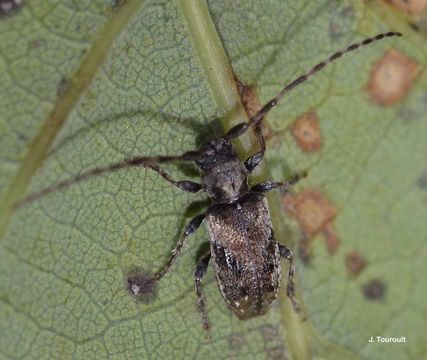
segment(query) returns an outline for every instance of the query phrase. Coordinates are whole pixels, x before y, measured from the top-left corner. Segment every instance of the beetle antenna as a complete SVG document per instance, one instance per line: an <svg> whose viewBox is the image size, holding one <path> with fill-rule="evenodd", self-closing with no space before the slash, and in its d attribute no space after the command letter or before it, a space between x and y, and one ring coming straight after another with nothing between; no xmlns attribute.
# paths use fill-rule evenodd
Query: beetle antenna
<svg viewBox="0 0 427 360"><path fill-rule="evenodd" d="M265 116L282 98L286 94L299 85L303 83L326 66L348 53L370 44L376 41L391 37L402 36L401 32L388 32L384 33L381 33L375 36L367 38L360 42L353 43L344 49L336 52L326 60L319 63L310 70L297 78L286 86L273 98L264 105L259 112L252 117L249 122L255 126L259 126Z"/></svg>

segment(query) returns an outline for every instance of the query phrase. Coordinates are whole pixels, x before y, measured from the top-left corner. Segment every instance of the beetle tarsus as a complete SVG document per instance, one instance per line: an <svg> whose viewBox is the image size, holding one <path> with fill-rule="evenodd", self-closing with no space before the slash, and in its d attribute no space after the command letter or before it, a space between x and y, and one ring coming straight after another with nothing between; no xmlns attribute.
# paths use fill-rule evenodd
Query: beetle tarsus
<svg viewBox="0 0 427 360"><path fill-rule="evenodd" d="M206 273L211 255L209 254L203 256L199 261L196 268L194 275L195 287L197 295L197 302L199 310L201 317L203 328L206 332L209 339L210 337L210 333L211 325L209 320L207 311L206 307L205 298L202 288L202 280Z"/></svg>
<svg viewBox="0 0 427 360"><path fill-rule="evenodd" d="M289 298L292 304L294 311L299 313L301 309L299 304L295 297L294 282L295 265L292 253L292 251L285 246L281 244L279 244L279 249L281 257L288 261L289 263L288 279L287 288L287 295Z"/></svg>

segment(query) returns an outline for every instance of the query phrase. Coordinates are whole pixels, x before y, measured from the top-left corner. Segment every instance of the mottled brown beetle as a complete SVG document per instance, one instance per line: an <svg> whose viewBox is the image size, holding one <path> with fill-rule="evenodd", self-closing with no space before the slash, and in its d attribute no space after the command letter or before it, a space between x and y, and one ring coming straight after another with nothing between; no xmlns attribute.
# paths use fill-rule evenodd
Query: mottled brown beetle
<svg viewBox="0 0 427 360"><path fill-rule="evenodd" d="M296 310L298 310L298 304L294 297L294 264L291 250L280 244L275 240L267 202L263 193L281 187L285 193L301 176L296 176L285 183L268 181L249 187L248 176L260 163L265 153L265 143L261 128L262 121L265 116L287 92L305 81L329 63L339 58L346 53L386 37L401 36L398 32L388 32L366 39L332 55L325 61L320 63L285 87L254 116L246 123L241 123L233 127L223 136L205 143L199 150L187 152L179 156L136 157L122 162L91 170L32 195L21 201L18 205L29 202L49 193L86 179L91 176L127 167L140 166L153 170L170 183L184 191L193 193L204 190L211 200L211 204L206 212L191 219L166 264L151 277L135 274L127 279L128 290L134 295L138 297L146 292L152 292L155 284L168 273L172 265L181 253L185 239L199 228L203 220L206 220L210 241L210 251L199 260L195 272L195 284L203 325L206 330L210 327L201 286L209 261L212 260L219 288L226 302L240 319L247 319L266 313L278 292L281 276L280 257L289 261L287 294ZM201 184L190 181L175 181L157 164L170 161L183 161L194 162L199 167L202 179ZM240 136L252 126L261 149L243 162L239 159L230 141Z"/></svg>

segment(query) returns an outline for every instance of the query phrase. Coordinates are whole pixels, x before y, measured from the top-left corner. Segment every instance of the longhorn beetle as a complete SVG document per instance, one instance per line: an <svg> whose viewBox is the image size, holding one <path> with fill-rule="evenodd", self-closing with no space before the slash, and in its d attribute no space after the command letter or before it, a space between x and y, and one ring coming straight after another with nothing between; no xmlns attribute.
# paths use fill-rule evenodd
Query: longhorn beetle
<svg viewBox="0 0 427 360"><path fill-rule="evenodd" d="M299 307L294 295L294 276L295 266L291 250L275 240L267 202L264 193L277 188L286 192L302 177L297 175L285 182L276 182L268 181L249 187L248 177L263 159L266 148L261 126L265 116L278 102L287 93L323 68L343 55L378 40L389 37L402 36L397 32L386 32L363 40L335 53L326 60L316 65L309 71L284 87L274 98L269 101L247 122L240 123L232 128L223 136L207 142L195 151L190 151L178 156L135 157L103 167L95 168L33 194L19 202L17 206L25 204L51 192L62 189L92 176L129 167L143 167L153 170L171 184L184 191L194 193L203 189L211 200L211 204L205 213L195 216L186 226L168 261L151 278L137 273L127 278L127 289L138 298L152 290L157 282L165 276L181 253L185 240L198 229L204 219L207 224L210 242L210 251L199 259L194 275L198 304L204 329L208 330L210 326L201 285L210 260L214 266L217 282L222 295L229 306L240 319L246 319L265 314L278 294L281 275L280 258L284 257L289 263L287 294L297 312ZM177 181L158 165L165 162L194 162L200 170L202 181L198 183L186 180ZM261 148L243 162L239 159L231 142L246 132L252 126Z"/></svg>

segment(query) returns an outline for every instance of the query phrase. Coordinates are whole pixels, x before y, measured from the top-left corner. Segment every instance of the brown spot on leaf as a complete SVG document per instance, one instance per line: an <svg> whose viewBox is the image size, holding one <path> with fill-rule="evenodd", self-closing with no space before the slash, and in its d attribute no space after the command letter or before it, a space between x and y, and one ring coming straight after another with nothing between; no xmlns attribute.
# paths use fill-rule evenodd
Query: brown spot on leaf
<svg viewBox="0 0 427 360"><path fill-rule="evenodd" d="M249 118L252 118L261 108L260 104L255 91L253 87L248 86L244 84L236 77L235 78L237 88L243 105Z"/></svg>
<svg viewBox="0 0 427 360"><path fill-rule="evenodd" d="M384 0L389 4L397 9L410 15L419 15L423 13L427 8L427 0Z"/></svg>
<svg viewBox="0 0 427 360"><path fill-rule="evenodd" d="M261 109L261 105L258 98L254 88L243 83L236 77L235 78L236 84L241 100L246 112L247 116L251 118L256 115L257 112ZM264 137L266 141L271 139L274 137L274 133L270 126L264 120L262 123L262 129Z"/></svg>
<svg viewBox="0 0 427 360"><path fill-rule="evenodd" d="M363 285L362 290L364 295L368 300L377 301L382 299L385 295L386 291L386 287L383 281L376 279L374 279Z"/></svg>
<svg viewBox="0 0 427 360"><path fill-rule="evenodd" d="M140 269L141 268L134 267L125 274L125 286L128 293L138 301L145 302L150 302L154 298L156 291L156 281L152 275Z"/></svg>
<svg viewBox="0 0 427 360"><path fill-rule="evenodd" d="M285 209L295 217L308 238L310 239L325 228L326 225L333 220L337 213L336 209L328 199L323 194L316 190L309 189L303 191L296 196L288 194L285 196L283 201Z"/></svg>
<svg viewBox="0 0 427 360"><path fill-rule="evenodd" d="M318 233L323 233L325 237L325 247L331 255L336 252L341 242L333 227L332 223L337 213L335 206L319 191L313 189L309 189L300 193L296 196L287 193L283 200L283 205L286 211L296 218L303 232L303 236L300 242L299 250L300 256L307 263L310 258L310 240L315 237Z"/></svg>
<svg viewBox="0 0 427 360"><path fill-rule="evenodd" d="M355 276L356 276L364 269L366 265L366 261L364 257L359 253L356 251L351 251L347 253L345 261L346 267L350 275Z"/></svg>
<svg viewBox="0 0 427 360"><path fill-rule="evenodd" d="M314 151L318 151L322 146L322 142L319 124L316 113L313 110L304 114L296 120L294 124L292 129L292 133L299 147L304 151L310 152Z"/></svg>
<svg viewBox="0 0 427 360"><path fill-rule="evenodd" d="M341 242L333 226L333 221L337 213L337 211L333 204L321 193L316 190L310 189L302 192L295 196L288 193L283 200L283 205L286 211L296 218L303 232L303 235L300 241L299 248L299 254L304 263L308 263L310 259L310 250L311 240L319 233L323 233L325 240L325 245L327 250L330 254L334 254L338 249Z"/></svg>
<svg viewBox="0 0 427 360"><path fill-rule="evenodd" d="M325 236L325 244L327 251L331 254L335 254L338 249L341 243L340 239L337 235L333 227L332 222L328 222L330 223L327 223L323 231L323 232Z"/></svg>
<svg viewBox="0 0 427 360"><path fill-rule="evenodd" d="M386 106L391 106L404 98L407 94L421 68L414 60L403 54L393 49L391 49L373 66L367 86L367 91L373 101L379 105Z"/></svg>

